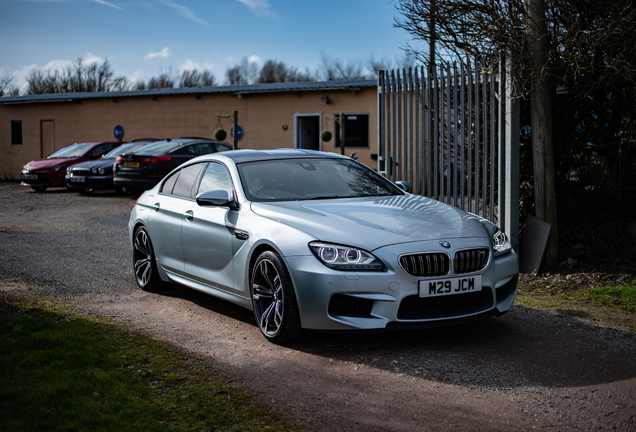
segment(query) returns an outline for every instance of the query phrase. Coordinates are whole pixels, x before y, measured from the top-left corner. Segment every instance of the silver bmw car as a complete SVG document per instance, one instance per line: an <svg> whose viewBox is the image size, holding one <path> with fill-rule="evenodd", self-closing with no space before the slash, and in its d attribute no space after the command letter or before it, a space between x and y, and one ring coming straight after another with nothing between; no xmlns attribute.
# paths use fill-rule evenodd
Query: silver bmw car
<svg viewBox="0 0 636 432"><path fill-rule="evenodd" d="M489 221L446 204L409 193L367 167L345 156L314 151L284 149L269 151L239 150L202 156L180 165L153 188L141 194L130 215L129 230L133 251L133 266L138 284L143 290L154 291L168 281L199 290L251 309L261 333L273 343L288 343L299 340L308 330L331 331L377 331L431 327L462 323L504 314L512 307L518 283L518 257L505 234Z"/></svg>

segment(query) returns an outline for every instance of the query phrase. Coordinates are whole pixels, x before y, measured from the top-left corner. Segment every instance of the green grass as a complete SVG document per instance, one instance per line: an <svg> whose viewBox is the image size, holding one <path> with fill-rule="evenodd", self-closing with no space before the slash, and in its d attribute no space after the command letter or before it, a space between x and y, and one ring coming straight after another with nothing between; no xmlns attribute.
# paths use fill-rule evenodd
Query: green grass
<svg viewBox="0 0 636 432"><path fill-rule="evenodd" d="M636 283L629 286L602 287L598 288L587 288L580 290L577 294L578 297L598 305L609 306L614 306L632 312L636 311Z"/></svg>
<svg viewBox="0 0 636 432"><path fill-rule="evenodd" d="M628 330L636 334L636 280L630 280L627 285L617 286L591 287L577 286L564 287L556 283L544 282L539 284L535 280L528 283L520 282L516 303L530 308L554 311L564 316L582 319L597 325Z"/></svg>
<svg viewBox="0 0 636 432"><path fill-rule="evenodd" d="M0 431L167 431L220 430L237 431L256 430L285 431L298 429L259 404L249 395L232 386L222 374L206 366L204 362L187 357L177 350L143 336L128 332L112 325L71 315L45 307L19 306L5 303L0 305Z"/></svg>

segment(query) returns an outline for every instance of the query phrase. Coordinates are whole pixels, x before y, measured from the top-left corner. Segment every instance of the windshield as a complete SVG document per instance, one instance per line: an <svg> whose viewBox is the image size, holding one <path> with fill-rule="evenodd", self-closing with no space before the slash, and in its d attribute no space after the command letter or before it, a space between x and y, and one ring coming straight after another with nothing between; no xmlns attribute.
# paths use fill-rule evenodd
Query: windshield
<svg viewBox="0 0 636 432"><path fill-rule="evenodd" d="M148 145L150 143L147 141L145 142L140 142L125 144L115 148L102 156L102 159L113 159L122 154L133 151L140 148Z"/></svg>
<svg viewBox="0 0 636 432"><path fill-rule="evenodd" d="M354 161L345 159L289 159L246 163L237 165L246 196L253 201L275 201L384 196L405 194L400 189L374 171Z"/></svg>
<svg viewBox="0 0 636 432"><path fill-rule="evenodd" d="M63 148L52 154L47 158L66 158L81 157L92 148L96 144L90 143L85 143L81 144L73 144Z"/></svg>
<svg viewBox="0 0 636 432"><path fill-rule="evenodd" d="M144 146L143 153L161 154L166 153L171 150L177 147L181 144L181 141L160 141L155 143Z"/></svg>

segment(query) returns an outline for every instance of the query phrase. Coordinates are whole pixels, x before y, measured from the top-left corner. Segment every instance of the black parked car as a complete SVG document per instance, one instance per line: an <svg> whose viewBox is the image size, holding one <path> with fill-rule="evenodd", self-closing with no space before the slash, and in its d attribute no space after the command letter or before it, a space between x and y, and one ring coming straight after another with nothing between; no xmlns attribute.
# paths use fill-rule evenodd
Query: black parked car
<svg viewBox="0 0 636 432"><path fill-rule="evenodd" d="M207 154L230 150L232 146L223 142L202 138L181 138L177 139L156 142L135 151L127 153L117 157L114 167L114 184L116 188L120 188L126 192L139 193L154 186L166 175L179 165L195 157Z"/></svg>
<svg viewBox="0 0 636 432"><path fill-rule="evenodd" d="M117 156L137 150L159 140L155 139L138 139L126 144L122 145L105 154L98 160L81 163L68 168L66 175L66 183L68 188L78 191L83 194L91 194L94 190L103 189L115 189L116 193L122 193L122 189L114 186L113 181L113 167Z"/></svg>

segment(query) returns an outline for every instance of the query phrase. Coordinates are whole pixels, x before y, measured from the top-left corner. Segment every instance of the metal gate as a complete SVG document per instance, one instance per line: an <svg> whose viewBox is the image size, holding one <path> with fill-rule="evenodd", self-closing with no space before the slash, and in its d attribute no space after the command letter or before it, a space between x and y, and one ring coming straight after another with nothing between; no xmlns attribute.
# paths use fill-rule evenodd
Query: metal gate
<svg viewBox="0 0 636 432"><path fill-rule="evenodd" d="M401 180L410 182L414 192L458 207L491 220L508 234L514 247L518 247L519 195L519 103L513 96L508 64L503 57L499 62L488 64L474 60L464 63L445 64L431 68L424 66L406 70L378 71L378 171L393 181Z"/></svg>

